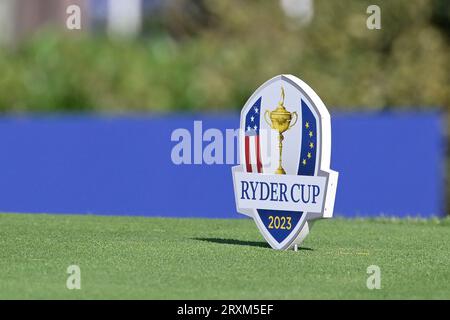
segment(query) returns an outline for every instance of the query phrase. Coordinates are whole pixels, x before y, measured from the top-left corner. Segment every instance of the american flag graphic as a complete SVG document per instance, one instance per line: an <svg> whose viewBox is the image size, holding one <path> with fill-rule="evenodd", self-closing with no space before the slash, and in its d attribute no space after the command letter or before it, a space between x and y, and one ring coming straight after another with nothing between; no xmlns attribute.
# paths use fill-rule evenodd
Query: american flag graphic
<svg viewBox="0 0 450 320"><path fill-rule="evenodd" d="M262 173L262 167L260 147L260 127L261 101L262 97L260 97L249 110L246 115L245 120L245 156L246 172L255 172Z"/></svg>

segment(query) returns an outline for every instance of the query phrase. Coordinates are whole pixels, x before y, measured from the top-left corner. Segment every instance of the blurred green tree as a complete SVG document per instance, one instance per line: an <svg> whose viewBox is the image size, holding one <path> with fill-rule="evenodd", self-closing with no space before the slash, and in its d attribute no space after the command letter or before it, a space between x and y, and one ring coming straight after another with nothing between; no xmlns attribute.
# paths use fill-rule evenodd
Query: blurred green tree
<svg viewBox="0 0 450 320"><path fill-rule="evenodd" d="M268 78L281 73L291 73L299 76L316 89L330 109L364 109L448 107L450 103L449 76L449 27L448 0L416 0L376 1L381 8L382 30L369 30L366 26L366 9L373 0L314 1L314 15L312 21L305 25L286 15L278 1L243 1L233 0L199 1L175 0L160 10L158 17L154 22L144 24L147 28L138 39L112 40L101 34L78 36L48 32L40 32L14 50L3 49L0 53L0 112L42 111L102 111L110 112L184 110L214 110L240 108L252 91Z"/></svg>

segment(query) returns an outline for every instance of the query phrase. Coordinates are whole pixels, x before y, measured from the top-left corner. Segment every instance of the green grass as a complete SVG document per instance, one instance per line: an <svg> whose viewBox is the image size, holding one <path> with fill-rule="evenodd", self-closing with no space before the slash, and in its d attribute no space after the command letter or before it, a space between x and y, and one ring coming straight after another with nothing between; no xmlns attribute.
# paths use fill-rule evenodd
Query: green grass
<svg viewBox="0 0 450 320"><path fill-rule="evenodd" d="M233 299L249 299L360 298L364 299L405 298L450 298L450 220L392 220L388 219L368 220L359 219L353 220L337 219L318 221L304 243L305 250L281 252L270 249L265 243L251 220L219 220L49 215L0 214L0 298L77 299L127 298L146 299ZM66 290L66 269L72 263L81 267L81 290ZM366 268L373 263L381 268L381 290L368 290L366 286Z"/></svg>

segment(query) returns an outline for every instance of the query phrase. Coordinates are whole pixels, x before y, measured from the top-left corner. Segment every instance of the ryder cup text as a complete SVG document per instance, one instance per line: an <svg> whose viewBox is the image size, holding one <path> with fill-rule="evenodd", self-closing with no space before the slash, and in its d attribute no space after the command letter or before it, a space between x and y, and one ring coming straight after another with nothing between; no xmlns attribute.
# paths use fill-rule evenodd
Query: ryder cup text
<svg viewBox="0 0 450 320"><path fill-rule="evenodd" d="M320 193L320 188L318 185L292 184L288 191L288 184L271 182L271 183L252 181L241 181L241 199L265 201L266 200L272 201L287 202L291 201L295 203L301 202L304 203L316 203L317 197Z"/></svg>
<svg viewBox="0 0 450 320"><path fill-rule="evenodd" d="M292 211L319 212L323 209L326 186L327 181L326 177L318 176L285 175L238 172L234 172L233 178L236 191L235 195L237 204L242 208L251 209L286 210Z"/></svg>

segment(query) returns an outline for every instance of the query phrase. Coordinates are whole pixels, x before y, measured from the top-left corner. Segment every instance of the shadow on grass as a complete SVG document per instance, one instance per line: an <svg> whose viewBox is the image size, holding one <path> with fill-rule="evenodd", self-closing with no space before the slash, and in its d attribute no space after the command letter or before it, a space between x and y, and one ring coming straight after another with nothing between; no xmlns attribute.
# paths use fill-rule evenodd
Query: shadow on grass
<svg viewBox="0 0 450 320"><path fill-rule="evenodd" d="M236 245L249 246L267 248L271 248L269 244L265 242L255 241L247 241L235 239L212 238L211 238L193 238L193 240L209 242L211 243L226 244ZM306 247L299 247L298 250L302 250L313 251L314 249Z"/></svg>

